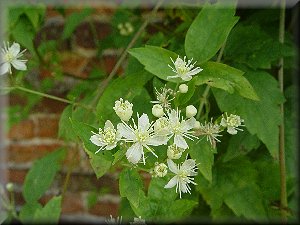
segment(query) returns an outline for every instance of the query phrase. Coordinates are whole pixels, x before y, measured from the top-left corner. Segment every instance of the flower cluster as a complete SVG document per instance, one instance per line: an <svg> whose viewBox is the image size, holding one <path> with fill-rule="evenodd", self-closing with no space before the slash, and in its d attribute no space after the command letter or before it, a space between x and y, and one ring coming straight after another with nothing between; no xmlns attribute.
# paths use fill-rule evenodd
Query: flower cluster
<svg viewBox="0 0 300 225"><path fill-rule="evenodd" d="M135 168L139 162L146 166L147 155L152 155L157 158L150 172L153 177L162 177L174 175L163 188L172 188L176 186L176 192L179 192L180 199L182 193L190 193L190 184L196 185L193 177L197 175L197 165L194 159L189 158L189 142L198 139L200 135L204 135L214 148L219 140L220 132L227 128L227 132L231 134L236 134L243 121L239 116L225 113L220 120L220 123L207 122L201 123L196 120L197 110L194 105L189 105L185 107L185 117L179 108L172 108L172 100L176 98L178 92L183 94L188 92L188 84L182 84L178 87L178 91L164 86L159 91L155 88L156 99L150 102L154 104L152 108L152 116L145 113L136 113L136 118L133 118L133 104L128 101L121 98L115 101L114 110L120 121L115 127L110 120L107 120L103 129L99 128L98 133L92 132L90 139L92 143L100 147L96 152L114 149L119 143L120 148L124 150L126 158ZM190 80L192 76L200 72L202 69L198 67L194 68L195 63L190 60L186 61L186 56L183 60L178 57L174 63L175 68L171 68L177 75L172 77L179 77L186 81ZM161 158L157 151L163 151L164 148L166 152L166 158ZM185 159L181 158L185 155Z"/></svg>
<svg viewBox="0 0 300 225"><path fill-rule="evenodd" d="M119 31L122 36L127 36L131 34L132 32L133 34L134 29L133 25L129 22L125 22L123 25L123 23L119 23L117 27L118 27Z"/></svg>

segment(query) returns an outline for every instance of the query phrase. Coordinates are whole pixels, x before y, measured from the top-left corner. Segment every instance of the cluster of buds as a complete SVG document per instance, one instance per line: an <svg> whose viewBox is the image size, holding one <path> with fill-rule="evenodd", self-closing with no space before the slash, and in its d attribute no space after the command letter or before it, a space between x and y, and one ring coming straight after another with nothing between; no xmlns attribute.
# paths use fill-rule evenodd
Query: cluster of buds
<svg viewBox="0 0 300 225"><path fill-rule="evenodd" d="M129 22L125 22L123 25L123 23L119 23L117 27L118 27L119 31L122 36L127 36L131 34L132 32L133 34L134 29L133 25Z"/></svg>

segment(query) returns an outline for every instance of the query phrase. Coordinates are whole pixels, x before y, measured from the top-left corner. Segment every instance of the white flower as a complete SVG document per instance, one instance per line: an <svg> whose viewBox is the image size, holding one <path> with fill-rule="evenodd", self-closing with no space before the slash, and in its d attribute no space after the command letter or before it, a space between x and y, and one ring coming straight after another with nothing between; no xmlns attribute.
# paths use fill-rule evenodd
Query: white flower
<svg viewBox="0 0 300 225"><path fill-rule="evenodd" d="M181 197L181 193L190 193L191 188L189 187L189 183L191 183L195 185L197 185L193 180L195 179L190 176L195 176L198 174L195 170L199 169L196 166L195 160L191 159L188 159L183 162L181 166L180 165L176 165L172 160L168 159L167 161L170 171L174 173L176 175L163 187L166 188L171 188L175 186L176 184L176 194L179 190L180 199Z"/></svg>
<svg viewBox="0 0 300 225"><path fill-rule="evenodd" d="M216 146L216 142L220 142L220 141L217 137L223 135L218 134L221 132L220 127L218 124L213 124L211 120L211 122L206 122L205 120L205 124L201 124L196 133L199 135L206 135L207 141L209 141L213 148L217 147Z"/></svg>
<svg viewBox="0 0 300 225"><path fill-rule="evenodd" d="M192 76L197 74L203 70L199 67L194 68L194 66L196 63L197 62L192 63L192 60L194 59L188 60L186 63L186 57L185 55L183 60L178 56L175 62L174 62L172 58L170 58L174 65L174 69L172 66L168 65L172 70L172 71L176 73L176 75L172 76L168 76L167 79L174 78L180 78L185 81L188 81L192 79Z"/></svg>
<svg viewBox="0 0 300 225"><path fill-rule="evenodd" d="M179 85L179 92L182 93L187 93L188 91L188 85L184 84L180 84L182 85Z"/></svg>
<svg viewBox="0 0 300 225"><path fill-rule="evenodd" d="M152 114L156 117L162 117L164 114L163 107L159 104L155 104L152 108Z"/></svg>
<svg viewBox="0 0 300 225"><path fill-rule="evenodd" d="M157 156L149 146L153 146L166 145L167 143L167 137L162 135L158 135L154 133L152 124L150 124L147 114L143 114L140 118L138 115L138 124L137 126L132 118L133 123L133 127L127 124L123 120L122 123L118 124L118 130L123 137L124 137L126 142L131 142L134 144L127 150L126 155L128 161L134 164L138 163L141 158L143 159L143 163L145 164L145 159L143 149L144 147L157 157Z"/></svg>
<svg viewBox="0 0 300 225"><path fill-rule="evenodd" d="M109 224L122 224L122 215L121 217L113 218L111 214L110 217L110 218L105 220L106 223Z"/></svg>
<svg viewBox="0 0 300 225"><path fill-rule="evenodd" d="M201 125L199 121L196 121L194 127L194 129L200 129L201 127Z"/></svg>
<svg viewBox="0 0 300 225"><path fill-rule="evenodd" d="M192 105L188 105L186 108L186 117L189 118L194 117L197 113L197 109Z"/></svg>
<svg viewBox="0 0 300 225"><path fill-rule="evenodd" d="M142 216L137 217L139 218L135 217L134 219L134 222L130 222L130 224L139 225L146 225L145 220L140 217Z"/></svg>
<svg viewBox="0 0 300 225"><path fill-rule="evenodd" d="M174 144L173 144L169 146L168 145L167 154L167 155L169 159L179 159L182 155L182 154L184 151L184 149L178 147Z"/></svg>
<svg viewBox="0 0 300 225"><path fill-rule="evenodd" d="M103 131L100 127L98 133L96 133L92 131L93 135L91 136L90 141L94 144L100 147L101 148L94 153L97 153L103 149L110 150L111 150L116 147L117 142L121 139L121 136L119 132L115 130L113 124L112 125L111 121L107 120L104 127L104 129Z"/></svg>
<svg viewBox="0 0 300 225"><path fill-rule="evenodd" d="M241 126L245 126L241 124L245 121L244 120L240 118L240 116L232 114L231 113L229 117L227 114L228 113L224 113L226 114L225 118L223 113L222 117L223 117L221 121L220 125L224 127L227 127L227 131L228 133L233 135L237 134L237 130L243 131L243 130L237 127Z"/></svg>
<svg viewBox="0 0 300 225"><path fill-rule="evenodd" d="M160 117L162 118L157 119L154 124L154 132L159 135L166 135L170 134L169 125L169 119L165 117Z"/></svg>
<svg viewBox="0 0 300 225"><path fill-rule="evenodd" d="M188 145L186 142L184 138L189 138L187 139L194 140L191 138L197 138L196 136L192 135L193 131L188 131L194 128L194 123L195 125L196 120L194 117L190 118L187 120L183 120L183 118L182 117L180 122L180 111L172 109L168 114L170 131L171 133L171 138L174 134L174 144L179 147L184 149L188 149Z"/></svg>
<svg viewBox="0 0 300 225"><path fill-rule="evenodd" d="M154 170L153 168L154 176L155 177L164 177L167 173L167 167L168 169L167 165L163 164L165 163L160 163L156 162L155 165Z"/></svg>
<svg viewBox="0 0 300 225"><path fill-rule="evenodd" d="M170 100L171 102L174 98L175 97L171 97L175 95L174 91L171 89L165 87L167 86L165 86L160 89L162 91L160 92L155 88L156 99L158 100L152 101L150 102L154 104L159 104L165 109L170 109L171 107L171 105Z"/></svg>
<svg viewBox="0 0 300 225"><path fill-rule="evenodd" d="M131 117L133 113L132 106L133 108L133 104L127 101L126 99L125 103L121 97L120 100L115 101L115 106L113 108L120 119L127 122Z"/></svg>
<svg viewBox="0 0 300 225"><path fill-rule="evenodd" d="M15 69L20 70L26 70L27 68L25 63L28 61L26 60L18 59L23 56L23 53L27 50L25 49L20 52L20 45L17 43L13 43L9 48L9 43L7 42L6 44L4 41L4 47L3 47L1 52L0 71L0 75L6 74L8 71L11 75L12 71L11 68L11 64Z"/></svg>

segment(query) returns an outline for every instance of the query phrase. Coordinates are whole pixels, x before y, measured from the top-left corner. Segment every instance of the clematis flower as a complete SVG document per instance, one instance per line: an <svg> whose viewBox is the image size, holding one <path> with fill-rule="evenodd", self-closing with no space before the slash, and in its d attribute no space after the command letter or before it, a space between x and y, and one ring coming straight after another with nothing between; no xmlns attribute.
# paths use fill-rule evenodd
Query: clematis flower
<svg viewBox="0 0 300 225"><path fill-rule="evenodd" d="M167 162L169 168L171 172L172 172L176 175L163 187L166 188L173 188L176 184L176 193L180 192L179 193L181 199L181 193L187 193L187 192L191 194L190 191L191 189L189 185L190 183L196 185L197 185L193 180L195 179L191 176L196 176L197 174L196 170L198 169L194 159L188 159L183 162L181 166L180 165L176 165L172 160L168 159Z"/></svg>
<svg viewBox="0 0 300 225"><path fill-rule="evenodd" d="M0 71L0 75L6 74L8 71L10 74L12 73L11 66L18 70L26 70L27 68L26 64L24 64L28 61L23 59L18 59L23 56L23 53L27 50L25 49L20 52L20 45L17 43L13 43L9 48L9 43L7 42L6 44L4 41L4 47L3 47L1 52Z"/></svg>
<svg viewBox="0 0 300 225"><path fill-rule="evenodd" d="M188 144L186 143L185 138L187 138L191 140L194 138L198 139L199 138L193 135L193 131L190 131L192 128L193 130L196 120L194 117L189 118L188 120L184 120L182 117L180 121L180 112L177 108L177 110L172 109L168 114L169 122L169 126L171 134L170 138L171 137L174 136L174 144L178 147L183 148L181 149L186 149L188 148Z"/></svg>
<svg viewBox="0 0 300 225"><path fill-rule="evenodd" d="M216 146L216 142L220 142L220 140L218 138L218 137L223 135L219 134L221 132L220 127L221 126L217 124L213 124L213 122L212 121L208 122L205 121L205 124L200 124L195 133L197 135L205 135L207 140L208 141L209 141L212 147L215 148Z"/></svg>
<svg viewBox="0 0 300 225"><path fill-rule="evenodd" d="M110 217L110 218L105 220L106 224L114 224L115 225L122 224L122 215L121 217L113 218L111 214Z"/></svg>
<svg viewBox="0 0 300 225"><path fill-rule="evenodd" d="M184 56L183 60L178 56L175 62L174 62L172 58L170 58L173 64L174 64L174 68L170 65L168 65L176 75L172 76L168 76L167 79L176 78L180 78L185 81L190 81L192 78L192 76L197 74L203 70L199 67L194 67L196 63L196 61L193 63L192 64L193 59L189 60L186 63L186 56Z"/></svg>
<svg viewBox="0 0 300 225"><path fill-rule="evenodd" d="M130 224L135 225L146 225L145 220L141 218L141 216L137 217L134 217L134 221L132 222L130 222Z"/></svg>
<svg viewBox="0 0 300 225"><path fill-rule="evenodd" d="M96 133L92 131L93 135L91 136L90 141L94 144L100 147L101 148L94 153L97 153L102 150L106 149L107 150L111 150L116 147L117 142L121 139L121 136L119 132L115 130L113 124L112 125L111 121L107 120L104 127L104 129L103 131L100 127L98 133Z"/></svg>
<svg viewBox="0 0 300 225"><path fill-rule="evenodd" d="M124 102L122 98L118 99L120 100L115 101L115 106L113 108L116 113L120 119L127 122L131 117L133 113L132 106L133 108L133 104L126 100Z"/></svg>
<svg viewBox="0 0 300 225"><path fill-rule="evenodd" d="M228 133L233 135L237 134L237 130L244 131L240 128L237 127L241 126L245 126L241 123L245 121L244 120L240 118L240 116L232 114L231 113L229 117L227 114L228 113L225 113L225 117L223 113L220 125L224 127L227 127L227 131Z"/></svg>
<svg viewBox="0 0 300 225"><path fill-rule="evenodd" d="M165 109L169 109L171 108L171 104L170 102L175 98L174 96L175 94L173 90L169 88L168 87L167 89L165 85L164 87L160 88L160 92L155 88L156 99L158 100L152 101L150 102L154 104L158 104L160 105Z"/></svg>
<svg viewBox="0 0 300 225"><path fill-rule="evenodd" d="M182 154L184 151L184 149L178 147L174 144L173 144L169 146L168 145L167 154L167 155L169 159L179 159L182 155Z"/></svg>
<svg viewBox="0 0 300 225"><path fill-rule="evenodd" d="M144 147L148 150L155 156L158 157L149 146L153 146L166 145L167 143L167 137L163 135L158 135L154 132L153 128L153 124L149 122L148 114L143 114L140 118L138 114L138 124L137 126L132 118L133 126L129 125L123 121L123 123L118 124L118 130L126 142L133 142L132 146L127 150L126 155L128 161L134 164L138 163L142 157L145 166L145 158L143 149Z"/></svg>
<svg viewBox="0 0 300 225"><path fill-rule="evenodd" d="M153 170L154 177L164 177L167 173L167 168L168 168L164 163L160 163L156 162L155 165L154 169Z"/></svg>

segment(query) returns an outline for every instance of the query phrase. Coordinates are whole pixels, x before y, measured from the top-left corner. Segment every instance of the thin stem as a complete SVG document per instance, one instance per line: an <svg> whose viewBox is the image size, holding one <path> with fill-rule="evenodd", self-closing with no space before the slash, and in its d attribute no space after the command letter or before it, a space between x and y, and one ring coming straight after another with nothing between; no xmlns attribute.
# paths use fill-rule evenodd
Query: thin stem
<svg viewBox="0 0 300 225"><path fill-rule="evenodd" d="M196 117L197 120L199 120L201 114L205 103L207 99L210 89L210 87L208 84L205 89L201 98L201 99L198 110ZM217 58L216 62L220 62L222 58L226 43L226 39L225 41L221 48L217 57Z"/></svg>
<svg viewBox="0 0 300 225"><path fill-rule="evenodd" d="M129 168L133 168L133 165L132 164L122 163L122 166L129 167ZM145 169L140 167L134 167L138 169L149 173L149 169Z"/></svg>
<svg viewBox="0 0 300 225"><path fill-rule="evenodd" d="M87 106L80 103L78 103L62 98L55 96L40 92L29 89L19 86L14 86L9 89L16 89L33 94L41 96L47 98L62 102L69 104L76 105L74 106L79 106L91 111L94 111L92 107Z"/></svg>
<svg viewBox="0 0 300 225"><path fill-rule="evenodd" d="M98 89L98 91L95 97L94 102L93 100L91 104L93 107L101 96L107 86L112 79L116 74L118 70L122 64L126 57L128 53L128 50L133 47L133 46L148 24L149 23L152 16L149 16L143 23L130 42L126 48L122 53L119 59L112 70L108 77L101 83ZM163 0L160 0L153 9L151 14L154 15L160 6L162 4Z"/></svg>
<svg viewBox="0 0 300 225"><path fill-rule="evenodd" d="M280 200L281 218L283 223L287 223L287 214L285 209L286 209L288 205L287 202L286 181L285 154L284 131L284 107L283 102L280 106L280 110L282 121L279 127L279 155L280 177L280 190L281 188ZM281 0L280 18L279 25L279 41L280 43L284 43L285 21L285 0ZM284 91L284 67L283 69L284 61L282 56L279 61L278 79L281 92L283 93Z"/></svg>

